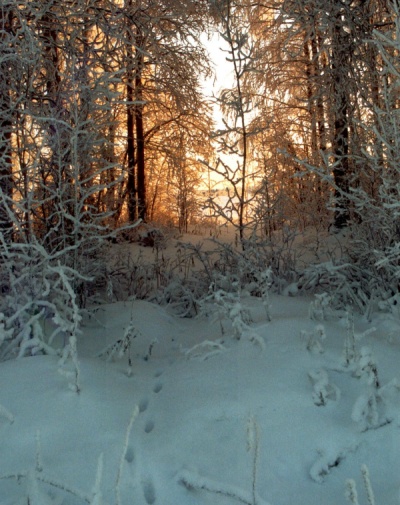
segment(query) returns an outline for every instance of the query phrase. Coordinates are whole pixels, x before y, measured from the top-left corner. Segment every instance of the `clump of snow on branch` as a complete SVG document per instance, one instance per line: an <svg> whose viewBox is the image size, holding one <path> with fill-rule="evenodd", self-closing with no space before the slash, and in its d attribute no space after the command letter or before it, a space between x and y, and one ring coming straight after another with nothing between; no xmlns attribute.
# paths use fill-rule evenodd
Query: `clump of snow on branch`
<svg viewBox="0 0 400 505"><path fill-rule="evenodd" d="M378 375L377 365L372 350L368 347L365 346L361 348L357 365L355 376L363 379L367 384L376 388L380 388L380 383Z"/></svg>
<svg viewBox="0 0 400 505"><path fill-rule="evenodd" d="M332 297L325 292L320 294L315 294L315 299L310 304L309 311L309 315L310 319L318 321L325 321L330 313L330 305L332 301Z"/></svg>
<svg viewBox="0 0 400 505"><path fill-rule="evenodd" d="M323 325L317 325L313 331L309 332L302 330L300 335L302 340L306 339L306 349L311 352L315 354L323 353L324 351L322 341L326 339L325 329Z"/></svg>
<svg viewBox="0 0 400 505"><path fill-rule="evenodd" d="M204 361L226 350L226 349L221 343L207 340L195 345L189 349L182 350L182 354L183 353L187 359L198 359Z"/></svg>
<svg viewBox="0 0 400 505"><path fill-rule="evenodd" d="M77 340L75 335L70 336L68 345L64 348L62 356L59 362L59 366L58 370L60 374L67 378L69 382L69 386L71 390L79 394L81 390L80 377L80 367L78 359L77 348Z"/></svg>
<svg viewBox="0 0 400 505"><path fill-rule="evenodd" d="M327 373L324 369L313 370L308 373L308 375L313 387L313 391L312 396L315 406L325 406L329 403L338 401L340 398L340 392L339 388L335 385L329 382L329 378Z"/></svg>

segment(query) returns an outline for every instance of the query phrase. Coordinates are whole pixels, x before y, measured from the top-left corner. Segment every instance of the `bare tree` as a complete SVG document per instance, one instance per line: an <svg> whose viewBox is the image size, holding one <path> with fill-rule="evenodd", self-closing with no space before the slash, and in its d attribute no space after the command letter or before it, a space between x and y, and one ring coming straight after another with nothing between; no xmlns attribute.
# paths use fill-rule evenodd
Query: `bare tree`
<svg viewBox="0 0 400 505"><path fill-rule="evenodd" d="M14 37L13 30L13 24L14 10L12 5L3 5L0 9L0 73L2 76L2 81L0 89L0 189L2 197L2 203L0 207L0 226L1 232L9 241L13 225L9 210L8 210L12 203L12 161L11 157L12 149L11 140L13 121L13 110L11 98L11 86L13 61L12 42Z"/></svg>

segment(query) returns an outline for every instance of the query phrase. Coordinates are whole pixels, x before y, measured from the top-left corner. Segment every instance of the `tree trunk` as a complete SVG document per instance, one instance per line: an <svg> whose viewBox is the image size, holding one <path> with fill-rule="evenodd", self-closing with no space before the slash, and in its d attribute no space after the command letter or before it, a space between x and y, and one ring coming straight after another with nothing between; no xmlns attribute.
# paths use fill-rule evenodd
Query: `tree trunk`
<svg viewBox="0 0 400 505"><path fill-rule="evenodd" d="M144 133L143 110L143 89L142 76L144 61L143 53L141 49L143 46L143 37L139 32L137 36L136 65L135 72L135 91L136 97L135 112L136 134L137 162L137 194L138 216L142 221L146 221L146 209L147 205L146 198L145 167L145 144Z"/></svg>
<svg viewBox="0 0 400 505"><path fill-rule="evenodd" d="M11 78L9 64L6 57L0 65L0 73L1 77L0 90L0 189L2 193L0 203L0 232L6 241L11 241L12 237L13 223L9 212L12 208L13 185L12 166L12 128L13 124L12 119L12 106L10 92ZM8 39L11 36L13 13L5 7L0 9L0 55L8 51L9 44Z"/></svg>
<svg viewBox="0 0 400 505"><path fill-rule="evenodd" d="M134 65L133 46L133 38L130 28L128 28L127 33L128 44L126 48L127 52L127 82L126 86L127 102L127 121L126 125L127 133L127 170L128 174L127 181L127 194L128 216L129 222L132 223L137 220L136 184L135 163L135 117L133 101L134 101L134 84L133 69Z"/></svg>
<svg viewBox="0 0 400 505"><path fill-rule="evenodd" d="M333 122L334 129L333 134L333 151L334 161L333 174L335 185L335 207L334 224L336 228L340 229L346 226L349 220L349 203L348 194L349 188L348 184L349 176L349 81L349 35L343 30L342 14L341 9L337 8L333 30L332 51Z"/></svg>

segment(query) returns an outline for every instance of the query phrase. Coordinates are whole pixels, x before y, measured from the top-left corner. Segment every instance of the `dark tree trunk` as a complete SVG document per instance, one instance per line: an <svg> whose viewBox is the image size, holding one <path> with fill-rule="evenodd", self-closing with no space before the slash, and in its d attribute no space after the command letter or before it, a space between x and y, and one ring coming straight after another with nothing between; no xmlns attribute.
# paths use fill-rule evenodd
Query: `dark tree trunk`
<svg viewBox="0 0 400 505"><path fill-rule="evenodd" d="M333 149L334 163L333 174L335 185L335 204L336 208L334 218L334 224L336 228L340 229L346 226L349 220L349 203L348 194L349 188L348 184L349 176L349 114L350 110L349 101L349 88L350 84L349 75L349 64L350 52L349 35L343 30L342 12L338 7L336 14L333 32L332 53L333 119L334 117Z"/></svg>
<svg viewBox="0 0 400 505"><path fill-rule="evenodd" d="M136 176L135 171L136 167L135 156L135 115L133 101L134 103L134 85L133 68L134 64L133 47L133 37L130 29L127 29L127 36L128 40L127 49L127 64L128 68L127 75L127 84L126 88L127 98L127 168L128 175L127 180L127 194L128 216L129 222L132 223L137 220L137 199Z"/></svg>
<svg viewBox="0 0 400 505"><path fill-rule="evenodd" d="M6 241L11 241L12 237L13 224L9 210L12 210L12 194L13 188L12 165L12 129L13 125L12 110L10 91L11 78L8 58L4 58L4 62L0 66L1 83L0 94L0 189L2 194L0 200L0 231ZM5 7L0 9L0 55L8 52L9 44L8 39L11 35L12 29L13 12Z"/></svg>
<svg viewBox="0 0 400 505"><path fill-rule="evenodd" d="M134 114L132 102L133 102L133 81L132 76L128 76L127 93L127 99L128 103L127 108L127 157L128 173L127 184L128 206L128 217L131 224L137 220L136 193L135 159L135 136L134 127L135 123L134 118Z"/></svg>
<svg viewBox="0 0 400 505"><path fill-rule="evenodd" d="M146 221L146 210L147 206L146 197L145 168L145 144L144 133L143 110L143 89L142 76L144 61L143 53L140 48L142 48L143 38L139 33L137 38L138 44L136 59L135 89L136 95L135 119L136 125L136 138L137 160L137 194L138 216L141 220Z"/></svg>

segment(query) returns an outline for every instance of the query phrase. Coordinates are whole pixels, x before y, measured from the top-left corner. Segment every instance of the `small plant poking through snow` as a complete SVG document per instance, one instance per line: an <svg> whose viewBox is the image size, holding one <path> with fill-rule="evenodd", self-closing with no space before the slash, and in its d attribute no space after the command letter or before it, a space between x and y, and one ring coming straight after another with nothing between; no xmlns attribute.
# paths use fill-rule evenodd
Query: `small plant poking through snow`
<svg viewBox="0 0 400 505"><path fill-rule="evenodd" d="M354 404L351 417L360 427L362 431L366 431L370 429L375 429L390 423L393 419L390 410L395 396L400 391L397 379L394 379L387 384L381 387L378 375L377 365L371 350L367 347L363 347L360 352L356 370L354 375L364 380L368 386L368 390L360 395Z"/></svg>
<svg viewBox="0 0 400 505"><path fill-rule="evenodd" d="M111 344L104 349L99 353L98 353L97 357L106 357L106 361L112 361L115 357L120 359L126 355L128 356L128 364L127 375L130 377L132 374L132 364L131 349L133 340L139 336L140 336L140 332L135 328L132 319L129 324L125 330L123 337L115 342ZM148 356L152 355L151 354L154 343L153 341L149 349Z"/></svg>
<svg viewBox="0 0 400 505"><path fill-rule="evenodd" d="M355 481L353 479L349 479L346 481L346 485L345 496L349 503L353 505L359 505L358 496L356 485Z"/></svg>
<svg viewBox="0 0 400 505"><path fill-rule="evenodd" d="M271 322L271 307L269 297L269 292L272 285L272 272L271 268L266 268L268 269L262 271L257 274L258 288L260 292L261 297L264 309L265 309L267 320Z"/></svg>
<svg viewBox="0 0 400 505"><path fill-rule="evenodd" d="M366 465L362 465L361 470L365 490L367 498L368 505L375 505L375 498L371 482L368 468ZM358 499L358 495L355 481L352 479L348 479L346 482L346 487L345 496L351 505L360 505Z"/></svg>
<svg viewBox="0 0 400 505"><path fill-rule="evenodd" d="M378 410L378 404L380 411L381 404L381 400L375 391L369 391L359 396L354 404L351 416L352 420L358 424L363 432L372 428L376 428L380 426L380 416Z"/></svg>
<svg viewBox="0 0 400 505"><path fill-rule="evenodd" d="M317 325L313 332L307 332L303 330L301 333L301 338L307 340L306 348L309 351L316 354L321 353L324 351L322 344L322 341L326 339L325 329L323 325Z"/></svg>
<svg viewBox="0 0 400 505"><path fill-rule="evenodd" d="M256 487L257 483L257 477L259 454L259 426L254 416L251 416L248 421L247 430L247 451L252 454L252 499L253 505L256 505L257 501Z"/></svg>
<svg viewBox="0 0 400 505"><path fill-rule="evenodd" d="M181 471L178 476L178 482L185 486L189 491L194 490L203 490L215 494L224 496L238 501L246 505L270 505L257 494L256 490L258 470L259 454L259 427L257 422L252 415L247 422L247 451L252 453L252 474L251 493L246 492L234 486L225 485L203 477L193 472L186 470Z"/></svg>
<svg viewBox="0 0 400 505"><path fill-rule="evenodd" d="M331 298L326 292L319 294L315 294L315 300L310 304L309 311L309 315L310 319L317 321L322 321L326 320L331 302Z"/></svg>
<svg viewBox="0 0 400 505"><path fill-rule="evenodd" d="M400 391L400 386L396 378L378 389L374 387L370 387L370 389L359 396L354 405L351 416L353 421L359 424L361 431L365 431L378 428L392 422L394 417L398 415L395 408L392 409L392 404L395 404L395 397L399 395Z"/></svg>
<svg viewBox="0 0 400 505"><path fill-rule="evenodd" d="M90 494L72 487L64 482L53 478L44 471L41 448L40 433L36 432L36 446L35 467L29 470L8 474L0 475L0 481L5 480L15 480L20 484L24 479L26 483L26 488L24 492L24 497L17 503L32 505L50 505L64 503L61 496L56 496L55 492L46 492L42 487L49 487L62 493L67 494L75 498L74 503L78 503L76 499L81 503L92 505L106 505L103 501L101 487L103 475L103 452L98 459L95 482ZM136 405L132 412L126 432L115 484L115 505L121 505L121 499L120 495L122 475L132 427L139 413L139 409Z"/></svg>
<svg viewBox="0 0 400 505"><path fill-rule="evenodd" d="M210 287L209 294L206 299L206 301L214 303L217 307L217 312L221 330L221 334L224 335L225 331L222 320L227 319L231 321L232 328L234 337L239 340L249 328L250 318L248 311L242 306L240 284L238 280L234 279L231 283L232 291L226 291L221 288L217 290L215 282Z"/></svg>
<svg viewBox="0 0 400 505"><path fill-rule="evenodd" d="M377 389L380 387L376 362L371 349L368 347L361 347L360 353L355 374L358 377L364 379L367 384Z"/></svg>
<svg viewBox="0 0 400 505"><path fill-rule="evenodd" d="M41 443L40 432L41 431L37 430L36 435L36 449L35 466L35 470L38 472L42 472L43 468L42 455Z"/></svg>
<svg viewBox="0 0 400 505"><path fill-rule="evenodd" d="M357 355L355 341L354 320L354 316L351 310L347 310L346 315L346 333L344 346L343 353L343 360L345 366L349 366L355 363L357 359Z"/></svg>
<svg viewBox="0 0 400 505"><path fill-rule="evenodd" d="M77 352L77 340L75 336L70 336L68 345L64 348L62 356L60 359L58 364L59 366L58 370L60 374L66 377L69 381L69 386L71 390L79 394L81 390L80 379L80 369Z"/></svg>
<svg viewBox="0 0 400 505"><path fill-rule="evenodd" d="M5 315L2 313L0 313L0 346L6 341L12 339L14 331L13 328L7 329L6 328L6 324Z"/></svg>
<svg viewBox="0 0 400 505"><path fill-rule="evenodd" d="M330 384L327 372L322 369L318 370L309 371L308 375L313 386L313 393L312 395L315 406L326 406L330 402L334 402L340 400L340 391L338 387L333 384Z"/></svg>

